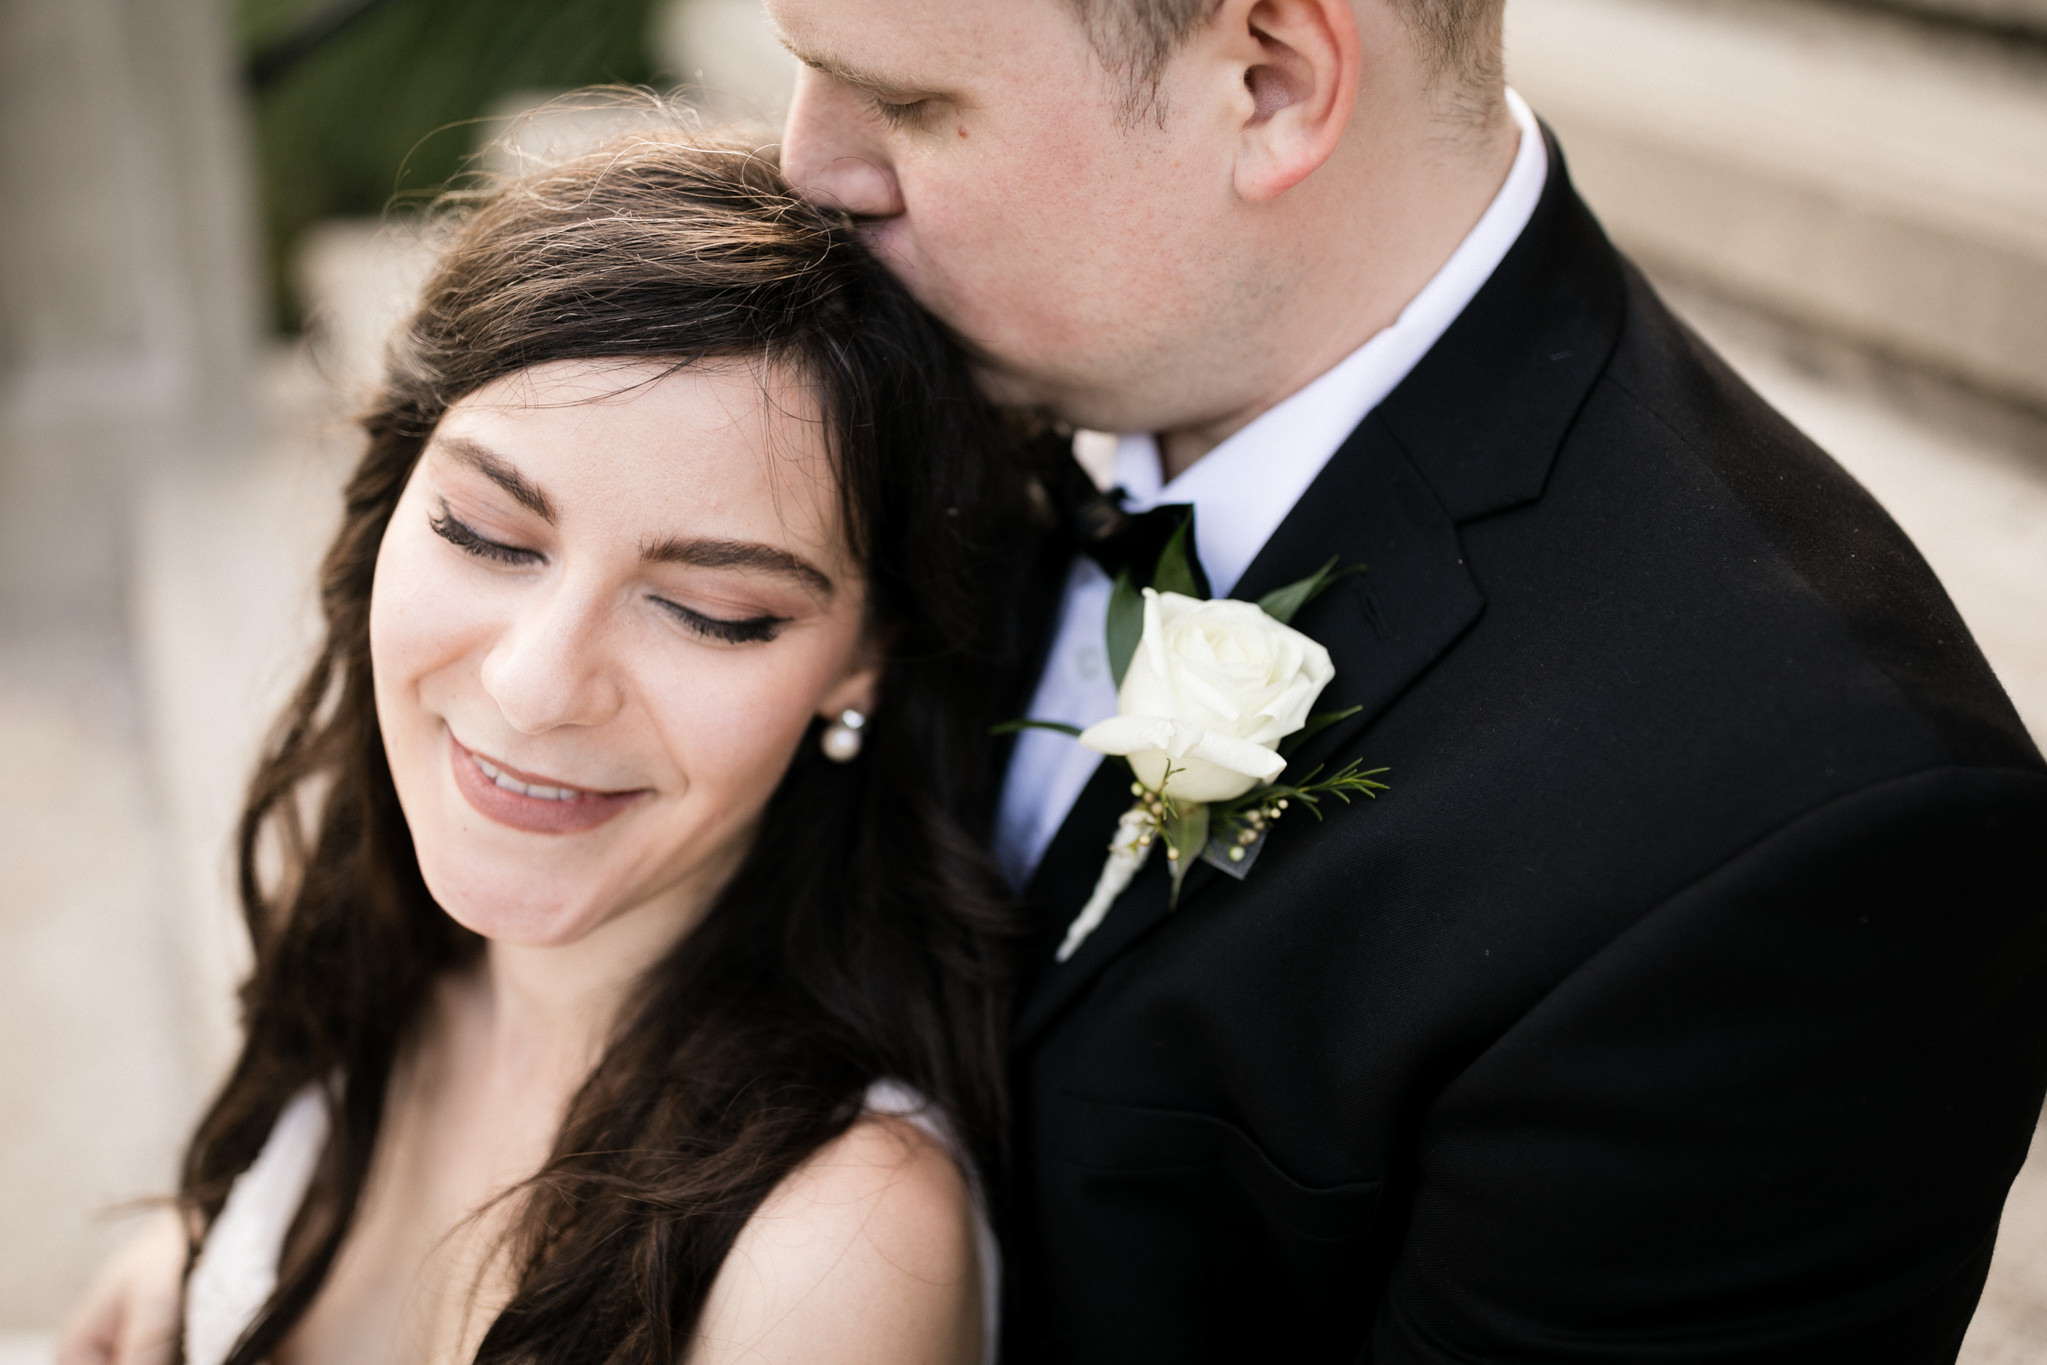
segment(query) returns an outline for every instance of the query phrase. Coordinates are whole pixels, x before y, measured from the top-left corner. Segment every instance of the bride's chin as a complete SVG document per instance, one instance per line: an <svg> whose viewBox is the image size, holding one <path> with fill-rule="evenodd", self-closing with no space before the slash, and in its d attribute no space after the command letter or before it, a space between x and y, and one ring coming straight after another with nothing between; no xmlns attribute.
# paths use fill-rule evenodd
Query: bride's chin
<svg viewBox="0 0 2047 1365"><path fill-rule="evenodd" d="M510 878L505 885L493 886L490 878L470 876L438 876L426 871L427 888L438 905L454 922L486 939L511 946L540 948L566 946L586 937L610 917L603 908L570 896L545 894L529 881L521 884Z"/></svg>
<svg viewBox="0 0 2047 1365"><path fill-rule="evenodd" d="M528 948L548 948L569 946L585 938L595 926L584 916L548 908L507 910L501 905L484 912L468 907L451 906L443 900L442 908L456 923L485 939L508 946Z"/></svg>

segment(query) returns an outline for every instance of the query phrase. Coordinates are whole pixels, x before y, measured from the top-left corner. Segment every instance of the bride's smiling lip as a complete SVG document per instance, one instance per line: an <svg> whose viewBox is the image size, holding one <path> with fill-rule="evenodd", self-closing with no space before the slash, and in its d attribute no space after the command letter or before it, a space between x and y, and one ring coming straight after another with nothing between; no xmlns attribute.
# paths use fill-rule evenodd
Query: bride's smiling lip
<svg viewBox="0 0 2047 1365"><path fill-rule="evenodd" d="M451 769L458 789L471 807L486 817L520 831L547 834L569 834L587 831L608 822L648 793L645 789L607 792L575 787L518 769L470 750L448 730Z"/></svg>

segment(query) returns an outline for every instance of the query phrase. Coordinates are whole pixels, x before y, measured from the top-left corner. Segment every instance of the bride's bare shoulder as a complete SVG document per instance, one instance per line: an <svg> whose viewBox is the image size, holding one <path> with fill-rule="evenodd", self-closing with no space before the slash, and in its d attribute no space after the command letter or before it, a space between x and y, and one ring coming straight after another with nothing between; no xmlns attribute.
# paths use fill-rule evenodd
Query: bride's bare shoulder
<svg viewBox="0 0 2047 1365"><path fill-rule="evenodd" d="M944 1145L904 1119L869 1114L782 1181L742 1230L708 1297L691 1365L733 1362L924 1362L967 1365L981 1353L981 1294L972 1197L959 1166Z"/></svg>

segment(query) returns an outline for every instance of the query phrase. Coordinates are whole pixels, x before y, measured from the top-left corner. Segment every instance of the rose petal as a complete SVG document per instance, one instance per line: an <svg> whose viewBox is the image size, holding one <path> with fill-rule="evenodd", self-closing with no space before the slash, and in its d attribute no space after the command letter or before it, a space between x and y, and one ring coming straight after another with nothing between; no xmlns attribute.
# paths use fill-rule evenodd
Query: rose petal
<svg viewBox="0 0 2047 1365"><path fill-rule="evenodd" d="M1202 731L1164 717L1127 715L1107 719L1085 729L1078 739L1083 746L1107 755L1125 757L1146 752L1158 752L1176 757L1183 756L1199 739Z"/></svg>
<svg viewBox="0 0 2047 1365"><path fill-rule="evenodd" d="M1235 722L1242 718L1243 712L1221 689L1195 670L1185 669L1180 672L1179 680L1184 693L1191 693L1196 703L1226 721Z"/></svg>
<svg viewBox="0 0 2047 1365"><path fill-rule="evenodd" d="M1242 795L1260 783L1256 777L1244 775L1194 756L1171 761L1163 753L1151 752L1131 756L1129 761L1138 778L1148 787L1156 789L1165 781L1167 763L1172 762L1171 780L1165 784L1166 795L1180 802L1205 803L1229 800Z"/></svg>
<svg viewBox="0 0 2047 1365"><path fill-rule="evenodd" d="M1118 693L1119 716L1084 732L1082 742L1097 751L1127 756L1149 785L1156 785L1171 761L1174 793L1185 799L1225 799L1215 795L1188 795L1227 787L1231 796L1278 775L1285 765L1272 750L1280 739L1300 729L1334 673L1326 649L1308 637L1264 614L1255 604L1233 600L1204 601L1178 594L1145 590L1143 635Z"/></svg>
<svg viewBox="0 0 2047 1365"><path fill-rule="evenodd" d="M1285 769L1286 763L1273 749L1249 741L1205 730L1195 745L1187 752L1191 755L1261 782L1269 782Z"/></svg>

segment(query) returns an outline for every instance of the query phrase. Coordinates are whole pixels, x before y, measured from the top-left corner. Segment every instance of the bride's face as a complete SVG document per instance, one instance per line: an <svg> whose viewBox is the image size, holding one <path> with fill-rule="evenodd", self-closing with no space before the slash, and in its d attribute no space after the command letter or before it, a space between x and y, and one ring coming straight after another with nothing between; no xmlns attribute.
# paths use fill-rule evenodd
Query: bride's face
<svg viewBox="0 0 2047 1365"><path fill-rule="evenodd" d="M659 379L660 367L561 362L518 373L465 397L446 411L404 491L378 553L370 627L377 710L389 763L429 890L454 919L494 940L531 946L568 944L629 913L684 929L745 856L762 809L815 716L871 706L876 671L864 628L864 582L845 545L815 401L795 384L768 385L748 366L686 369Z"/></svg>

